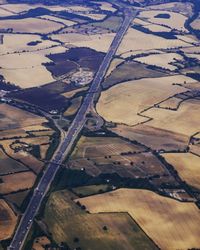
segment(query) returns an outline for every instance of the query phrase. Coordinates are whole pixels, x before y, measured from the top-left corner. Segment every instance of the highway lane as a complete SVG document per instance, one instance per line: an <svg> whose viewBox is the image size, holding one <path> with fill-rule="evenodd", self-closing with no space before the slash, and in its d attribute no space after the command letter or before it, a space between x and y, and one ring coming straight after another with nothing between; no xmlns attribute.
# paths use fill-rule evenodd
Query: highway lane
<svg viewBox="0 0 200 250"><path fill-rule="evenodd" d="M88 111L90 106L93 102L96 94L100 89L101 82L102 82L110 64L112 59L116 52L125 34L133 19L137 14L137 12L134 12L128 9L124 9L124 20L115 37L113 40L111 45L101 64L97 73L96 74L88 92L81 106L67 132L66 138L62 141L55 155L52 160L48 165L40 181L34 191L33 195L25 212L21 219L12 241L8 249L11 250L20 250L22 247L29 231L31 227L33 220L38 211L43 199L49 188L61 164L65 157L69 154L72 147L75 142L77 137L82 129L86 121L86 115Z"/></svg>

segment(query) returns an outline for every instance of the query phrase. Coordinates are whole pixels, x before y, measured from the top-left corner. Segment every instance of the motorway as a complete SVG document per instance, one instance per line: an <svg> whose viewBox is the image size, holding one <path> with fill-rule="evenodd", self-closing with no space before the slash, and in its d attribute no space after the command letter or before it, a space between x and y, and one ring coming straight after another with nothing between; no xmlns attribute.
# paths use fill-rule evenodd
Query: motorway
<svg viewBox="0 0 200 250"><path fill-rule="evenodd" d="M22 217L14 235L13 239L8 249L11 250L18 250L22 249L24 243L32 224L34 219L45 196L56 174L59 169L61 164L64 159L70 152L74 144L86 121L86 115L89 110L90 106L93 102L96 95L96 93L100 92L100 87L106 73L113 57L115 54L123 38L133 19L138 14L129 9L124 9L124 20L115 37L96 74L88 92L84 99L82 104L74 119L67 132L66 136L58 148L52 160L48 165L42 177L34 191L33 195L25 212Z"/></svg>

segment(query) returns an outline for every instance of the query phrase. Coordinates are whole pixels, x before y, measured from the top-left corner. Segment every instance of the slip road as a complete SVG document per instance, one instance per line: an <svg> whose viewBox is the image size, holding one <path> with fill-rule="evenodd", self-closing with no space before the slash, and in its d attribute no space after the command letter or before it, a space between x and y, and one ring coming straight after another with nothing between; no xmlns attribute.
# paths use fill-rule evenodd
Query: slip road
<svg viewBox="0 0 200 250"><path fill-rule="evenodd" d="M113 40L111 45L101 64L97 73L96 74L88 92L79 110L67 132L66 137L61 141L60 145L57 150L53 159L48 165L40 181L34 191L33 195L25 212L22 217L14 235L13 239L8 249L11 250L19 250L22 248L28 233L31 227L33 220L37 213L44 197L48 190L56 174L59 169L60 165L64 159L70 152L74 144L76 139L83 127L85 123L86 119L86 115L88 111L91 104L93 104L94 98L96 94L100 89L101 82L102 82L110 64L112 59L116 52L123 38L133 19L138 14L129 9L124 9L124 19L122 24Z"/></svg>

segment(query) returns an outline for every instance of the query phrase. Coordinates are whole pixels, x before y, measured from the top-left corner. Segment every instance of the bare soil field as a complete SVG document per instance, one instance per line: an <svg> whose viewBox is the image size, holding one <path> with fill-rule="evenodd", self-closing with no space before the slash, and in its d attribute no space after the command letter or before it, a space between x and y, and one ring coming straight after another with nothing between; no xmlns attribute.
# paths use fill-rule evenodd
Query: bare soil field
<svg viewBox="0 0 200 250"><path fill-rule="evenodd" d="M22 164L16 161L11 158L10 158L4 153L2 149L0 149L0 175L2 175L6 174L19 172L28 170L27 167L26 167Z"/></svg>
<svg viewBox="0 0 200 250"><path fill-rule="evenodd" d="M26 129L24 128L31 125L32 126L42 125L41 124L48 121L46 119L22 110L11 106L6 104L0 104L0 111L1 119L0 130L8 130L12 129L21 128Z"/></svg>
<svg viewBox="0 0 200 250"><path fill-rule="evenodd" d="M137 115L142 111L167 98L173 95L184 91L185 88L172 84L175 83L180 83L186 81L191 81L191 79L181 75L177 75L173 76L169 76L160 78L149 78L138 80L125 82L112 87L102 93L96 107L98 112L105 120L130 125L135 125L142 122L146 121L151 117L148 113L144 113L145 117Z"/></svg>
<svg viewBox="0 0 200 250"><path fill-rule="evenodd" d="M160 196L150 191L142 190L121 189L108 193L98 195L79 199L79 202L87 208L92 214L112 212L128 212L131 216L141 227L148 236L162 249L170 250L181 249L198 248L200 244L200 240L198 236L200 232L199 225L200 222L199 211L194 203L184 203Z"/></svg>
<svg viewBox="0 0 200 250"><path fill-rule="evenodd" d="M148 123L144 124L143 124L132 127L124 125L117 125L117 127L116 128L112 128L111 131L125 138L127 138L131 140L135 140L142 144L155 150L167 150L165 151L171 150L184 150L187 148L188 144L188 137L182 134L178 133L173 133L172 131L168 131L161 128L156 128L149 126Z"/></svg>
<svg viewBox="0 0 200 250"><path fill-rule="evenodd" d="M166 160L169 163L177 170L180 177L190 185L200 189L200 167L199 169L200 163L200 157L190 153L180 153L182 154L176 153L168 153L166 154L162 154L162 155Z"/></svg>
<svg viewBox="0 0 200 250"><path fill-rule="evenodd" d="M2 183L0 183L0 193L3 194L9 194L9 193L32 188L36 179L36 176L31 172L21 172L23 173L18 173L10 175L3 176L1 177Z"/></svg>
<svg viewBox="0 0 200 250"><path fill-rule="evenodd" d="M12 193L4 196L4 199L9 202L15 205L19 208L21 208L22 205L25 199L28 195L30 191L31 190L26 190L24 191L19 192L15 193Z"/></svg>
<svg viewBox="0 0 200 250"><path fill-rule="evenodd" d="M66 241L72 249L79 247L82 249L95 250L100 250L104 249L106 250L117 249L124 250L157 249L153 242L148 238L131 218L127 213L120 213L88 214L72 201L75 196L66 191L59 191L61 192L56 192L51 195L47 203L45 211L45 221L55 241L59 243L62 241ZM106 230L102 229L106 226ZM73 240L77 238L79 240Z"/></svg>
<svg viewBox="0 0 200 250"><path fill-rule="evenodd" d="M0 202L0 240L5 240L11 237L13 233L17 222L17 218L13 211L12 210L5 201L1 199Z"/></svg>

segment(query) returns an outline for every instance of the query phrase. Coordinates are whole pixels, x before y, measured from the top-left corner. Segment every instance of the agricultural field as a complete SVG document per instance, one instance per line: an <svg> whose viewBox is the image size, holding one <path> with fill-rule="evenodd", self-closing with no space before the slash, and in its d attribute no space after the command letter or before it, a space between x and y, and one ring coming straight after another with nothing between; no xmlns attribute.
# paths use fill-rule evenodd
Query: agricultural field
<svg viewBox="0 0 200 250"><path fill-rule="evenodd" d="M51 249L102 250L178 250L200 249L200 219L200 175L199 171L200 161L200 76L199 7L197 1L143 0L84 1L74 0L65 1L61 0L0 0L0 193L0 250L7 250L20 220L26 210L32 196L42 195L43 200L38 213L28 223L33 223L23 248L38 250ZM130 14L130 23L122 38L119 32L122 26ZM98 90L93 87L100 78L97 73L99 69L103 77ZM106 61L116 48L116 52L110 59L109 66ZM49 189L47 193L40 190L42 186ZM118 41L120 47L114 47ZM42 180L41 186L37 184ZM53 181L49 182L51 176Z"/></svg>
<svg viewBox="0 0 200 250"><path fill-rule="evenodd" d="M114 132L120 136L127 138L131 140L135 140L144 145L158 151L163 150L170 152L171 151L185 151L188 145L188 137L182 134L178 133L174 133L170 131L165 130L162 128L155 128L151 126L149 126L147 122L146 124L140 124L136 126L133 127L125 125L118 124L116 127L111 129L112 132Z"/></svg>
<svg viewBox="0 0 200 250"><path fill-rule="evenodd" d="M191 16L193 12L192 10L193 4L189 2L183 2L185 3L177 2L171 2L167 3L161 4L149 6L146 8L149 10L158 10L162 11L164 10L168 11L177 12L182 14L186 16Z"/></svg>
<svg viewBox="0 0 200 250"><path fill-rule="evenodd" d="M166 39L162 37L153 35L151 34L147 34L133 28L130 28L124 38L118 50L117 54L120 55L129 51L133 53L135 51L141 50L143 51L147 50L160 49L167 49L172 48L185 47L189 44L185 42L178 39Z"/></svg>
<svg viewBox="0 0 200 250"><path fill-rule="evenodd" d="M48 121L46 119L23 110L6 104L1 104L0 107L1 120L0 143L1 147L0 156L0 192L7 201L20 209L23 202L31 188L33 187L38 174L42 171L44 164L40 158L45 159L51 138L51 137L54 132L49 128L43 125Z"/></svg>
<svg viewBox="0 0 200 250"><path fill-rule="evenodd" d="M82 98L83 97L76 97L78 98L74 98L71 103L71 104L67 110L62 114L65 116L70 116L75 115L79 108L81 104Z"/></svg>
<svg viewBox="0 0 200 250"><path fill-rule="evenodd" d="M85 47L93 49L100 52L106 52L111 44L112 41L114 37L114 33L109 33L100 35L98 34L92 35L80 34L76 33L62 34L63 33L56 35L52 35L52 39L55 39L60 41L66 44L67 45L79 47Z"/></svg>
<svg viewBox="0 0 200 250"><path fill-rule="evenodd" d="M19 129L24 128L25 132L26 131L26 127L33 126L37 131L37 126L40 125L41 125L46 122L46 119L42 117L32 114L28 112L11 106L6 104L0 104L0 110L1 120L0 129L3 130ZM45 128L44 125L43 128ZM9 133L8 136L9 138Z"/></svg>
<svg viewBox="0 0 200 250"><path fill-rule="evenodd" d="M72 26L76 24L76 22L61 18L59 18L55 16L48 15L44 15L40 17L42 19L55 22L56 23L61 23L65 25L66 26Z"/></svg>
<svg viewBox="0 0 200 250"><path fill-rule="evenodd" d="M127 61L117 66L105 80L102 84L103 88L106 89L116 84L121 83L127 81L139 79L143 78L147 78L151 77L153 78L165 76L165 74L163 71L159 71L155 69L151 69L146 66L146 65L139 63L131 61ZM112 63L110 67L114 67ZM115 60L112 62L115 63ZM109 72L110 68L108 71Z"/></svg>
<svg viewBox="0 0 200 250"><path fill-rule="evenodd" d="M149 65L154 65L158 67L165 68L163 69L168 69L173 71L174 70L178 68L174 65L172 64L178 61L182 61L183 59L183 57L175 53L165 53L167 54L161 53L161 54L149 55L150 56L141 57L134 59L135 61L143 63Z"/></svg>
<svg viewBox="0 0 200 250"><path fill-rule="evenodd" d="M193 80L181 75L176 75L174 76L169 76L160 78L148 78L139 80L131 81L124 82L110 88L102 93L96 108L98 113L108 121L130 125L136 125L139 123L148 121L150 116L145 112L140 115L141 112L151 107L165 99L169 97L178 93L184 92L185 88L172 84L175 83L183 83L184 81L189 82ZM126 101L126 105L123 105L125 99Z"/></svg>
<svg viewBox="0 0 200 250"><path fill-rule="evenodd" d="M198 208L192 203L183 203L161 196L150 191L142 190L119 189L115 191L104 194L78 199L82 206L83 205L94 215L100 213L127 212L139 225L150 238L162 249L181 249L198 248L200 244L199 237L199 229L198 224L200 223L199 212Z"/></svg>
<svg viewBox="0 0 200 250"><path fill-rule="evenodd" d="M26 21L22 20L0 20L0 23L1 29L8 30L8 29L12 29L14 33L39 33L43 34L52 32L64 27L63 25L58 23L47 20L42 19L30 18L26 18Z"/></svg>
<svg viewBox="0 0 200 250"><path fill-rule="evenodd" d="M20 163L10 158L4 153L2 149L0 151L0 175L4 175L6 174L19 172L28 170L27 169L27 167Z"/></svg>
<svg viewBox="0 0 200 250"><path fill-rule="evenodd" d="M0 241L3 240L5 240L11 237L14 231L17 221L17 217L9 206L5 201L1 199L0 202Z"/></svg>
<svg viewBox="0 0 200 250"><path fill-rule="evenodd" d="M178 13L177 13L165 11L160 12L160 11L155 10L144 11L139 14L139 18L146 20L151 23L162 25L170 28L182 31L186 31L184 24L188 18L183 15Z"/></svg>
<svg viewBox="0 0 200 250"><path fill-rule="evenodd" d="M198 30L200 30L200 17L198 16L192 23L191 25L193 29Z"/></svg>
<svg viewBox="0 0 200 250"><path fill-rule="evenodd" d="M21 172L23 173L18 173L1 177L0 189L0 193L3 194L8 194L12 192L16 192L21 190L30 189L34 184L36 177L33 173L29 172Z"/></svg>
<svg viewBox="0 0 200 250"><path fill-rule="evenodd" d="M154 177L156 174L160 176L168 175L168 172L166 171L164 166L152 153L148 152L148 149L138 144L131 143L116 137L81 137L67 165L69 169L75 170L79 170L84 171L88 174L94 177L98 176L102 174L116 174L123 178L143 178Z"/></svg>
<svg viewBox="0 0 200 250"><path fill-rule="evenodd" d="M182 179L186 181L188 184L197 188L200 189L199 174L200 176L199 167L199 160L200 162L199 156L189 153L175 154L171 153L167 153L162 155L167 161L169 163L174 166L174 167L178 172Z"/></svg>
<svg viewBox="0 0 200 250"><path fill-rule="evenodd" d="M73 248L77 247L98 250L103 249L107 250L116 249L158 249L155 245L144 233L136 223L132 220L128 214L124 213L114 213L92 214L88 214L73 201L71 200L77 197L66 191L59 191L52 194L48 200L44 215L44 220L49 230L52 234L54 240L58 243L63 242L67 242L69 246Z"/></svg>

